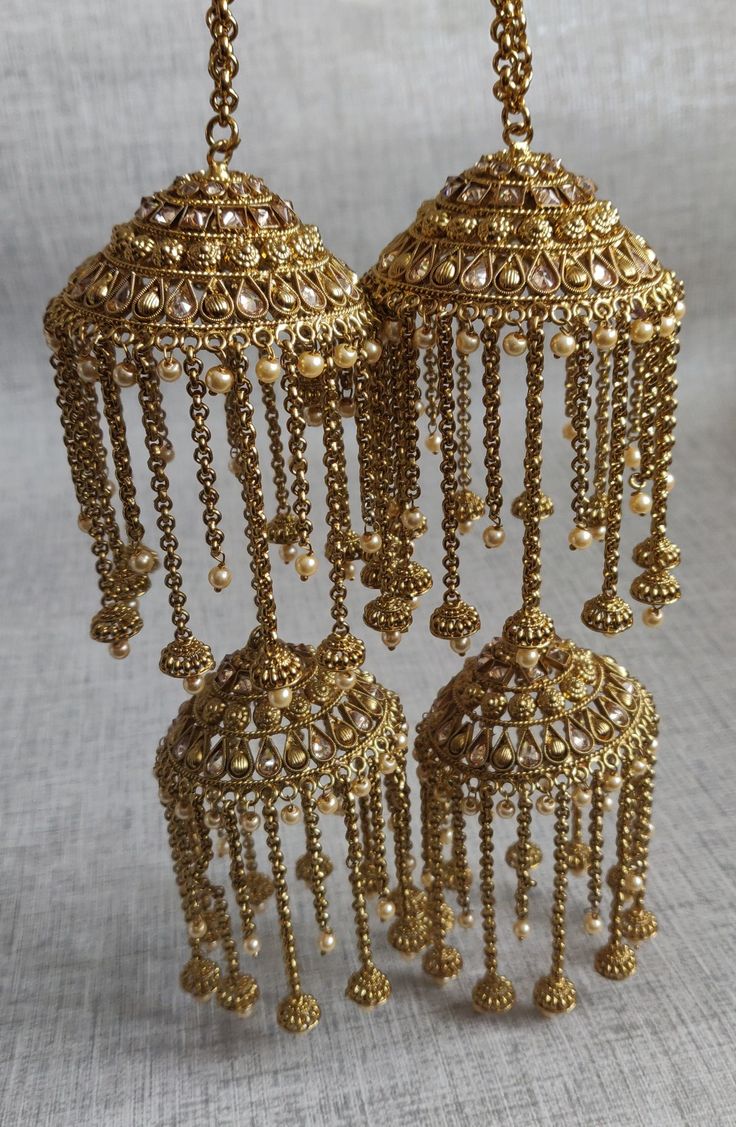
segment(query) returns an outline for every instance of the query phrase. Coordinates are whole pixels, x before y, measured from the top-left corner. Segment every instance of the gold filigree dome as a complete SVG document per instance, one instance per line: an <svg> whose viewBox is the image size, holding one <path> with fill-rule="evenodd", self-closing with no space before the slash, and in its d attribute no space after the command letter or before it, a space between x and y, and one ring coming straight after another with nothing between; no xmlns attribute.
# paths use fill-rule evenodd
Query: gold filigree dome
<svg viewBox="0 0 736 1127"><path fill-rule="evenodd" d="M281 326L303 333L300 327L318 322L344 327L344 334L366 322L367 311L353 271L324 247L317 227L301 222L290 203L273 192L256 176L232 171L215 173L208 171L178 176L170 187L143 198L133 220L115 227L107 248L85 261L73 274L57 301L65 304L73 318L121 330L149 327L159 334L180 335L183 330L212 331L237 329L245 340L260 343L262 331L273 337Z"/></svg>
<svg viewBox="0 0 736 1127"><path fill-rule="evenodd" d="M533 300L550 306L575 301L612 303L618 298L642 298L670 288L673 280L644 240L621 224L617 210L610 202L598 199L594 182L568 171L556 157L520 146L483 156L473 167L449 179L435 198L422 204L411 227L391 241L367 276L368 287L381 301L390 302L401 291L432 304L463 301L470 305L523 305Z"/></svg>

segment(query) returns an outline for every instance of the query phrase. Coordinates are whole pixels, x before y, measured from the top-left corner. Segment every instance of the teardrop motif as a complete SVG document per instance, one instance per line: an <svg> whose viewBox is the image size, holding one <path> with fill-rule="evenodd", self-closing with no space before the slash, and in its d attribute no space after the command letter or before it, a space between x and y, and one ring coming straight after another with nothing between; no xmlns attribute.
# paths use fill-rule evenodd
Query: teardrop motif
<svg viewBox="0 0 736 1127"><path fill-rule="evenodd" d="M190 280L185 279L173 290L166 304L166 311L169 317L174 320L183 322L193 319L197 311L197 298Z"/></svg>
<svg viewBox="0 0 736 1127"><path fill-rule="evenodd" d="M464 286L468 289L474 292L478 292L484 289L487 285L491 276L491 264L490 257L484 253L476 257L464 271L461 279Z"/></svg>
<svg viewBox="0 0 736 1127"><path fill-rule="evenodd" d="M207 755L205 769L208 775L213 778L218 778L224 774L225 766L224 742L221 738L212 747Z"/></svg>
<svg viewBox="0 0 736 1127"><path fill-rule="evenodd" d="M520 289L524 283L524 276L522 264L517 255L515 255L501 266L496 275L496 283L501 290L505 293L512 293Z"/></svg>
<svg viewBox="0 0 736 1127"><path fill-rule="evenodd" d="M220 320L231 317L233 311L233 301L225 287L219 279L215 279L208 288L203 298L201 307L203 315L211 320Z"/></svg>
<svg viewBox="0 0 736 1127"><path fill-rule="evenodd" d="M245 742L243 742L236 750L230 752L229 773L234 778L243 778L251 774L252 768L252 761Z"/></svg>
<svg viewBox="0 0 736 1127"><path fill-rule="evenodd" d="M415 257L413 262L408 271L407 277L409 281L414 282L422 281L430 271L433 259L433 250L431 248L427 250L420 250Z"/></svg>
<svg viewBox="0 0 736 1127"><path fill-rule="evenodd" d="M335 741L336 745L346 750L350 750L357 742L357 737L355 729L353 726L338 718L332 718L329 722L325 720L325 726L329 728L330 733Z"/></svg>
<svg viewBox="0 0 736 1127"><path fill-rule="evenodd" d="M588 717L589 722L594 735L601 741L606 741L612 738L615 733L611 724L602 717L591 711Z"/></svg>
<svg viewBox="0 0 736 1127"><path fill-rule="evenodd" d="M255 283L244 280L240 286L236 298L236 305L238 310L244 317L255 318L263 315L269 306L267 300Z"/></svg>
<svg viewBox="0 0 736 1127"><path fill-rule="evenodd" d="M568 743L562 734L551 725L547 728L544 745L545 756L551 763L561 763L566 758L568 750Z"/></svg>
<svg viewBox="0 0 736 1127"><path fill-rule="evenodd" d="M131 300L135 282L135 275L124 276L122 281L113 292L106 303L105 307L108 312L115 314L119 314L125 311Z"/></svg>
<svg viewBox="0 0 736 1127"><path fill-rule="evenodd" d="M519 743L517 754L519 765L526 768L538 767L542 760L542 755L530 733L526 732Z"/></svg>
<svg viewBox="0 0 736 1127"><path fill-rule="evenodd" d="M164 300L163 291L163 282L160 280L153 280L140 293L135 303L135 311L138 316L145 318L150 318L155 316L160 313L163 307Z"/></svg>
<svg viewBox="0 0 736 1127"><path fill-rule="evenodd" d="M280 757L273 743L270 738L266 737L261 742L259 753L256 762L256 769L263 777L268 778L272 777L278 773L280 766Z"/></svg>
<svg viewBox="0 0 736 1127"><path fill-rule="evenodd" d="M451 283L457 276L460 270L461 265L460 258L460 251L446 258L435 267L433 273L433 278L435 282L442 285Z"/></svg>
<svg viewBox="0 0 736 1127"><path fill-rule="evenodd" d="M560 286L560 278L559 273L549 257L545 252L540 252L531 269L528 276L528 284L536 291L542 293L552 293Z"/></svg>
<svg viewBox="0 0 736 1127"><path fill-rule="evenodd" d="M282 279L275 278L271 280L270 295L272 305L278 310L285 313L291 312L298 304L298 298L296 293L292 287Z"/></svg>
<svg viewBox="0 0 736 1127"><path fill-rule="evenodd" d="M298 272L295 276L295 281L298 292L304 305L311 310L315 311L319 311L324 309L326 305L326 299L319 289L302 274Z"/></svg>
<svg viewBox="0 0 736 1127"><path fill-rule="evenodd" d="M302 771L308 762L308 756L303 744L295 730L291 728L286 737L284 752L284 761L287 767L293 771Z"/></svg>
<svg viewBox="0 0 736 1127"><path fill-rule="evenodd" d="M616 284L616 276L613 268L602 259L599 255L592 253L590 263L592 276L597 285L603 288L610 288Z"/></svg>
<svg viewBox="0 0 736 1127"><path fill-rule="evenodd" d="M464 754L468 747L471 739L473 730L471 724L464 724L461 728L452 735L448 743L448 750L451 755L458 756Z"/></svg>
<svg viewBox="0 0 736 1127"><path fill-rule="evenodd" d="M507 771L514 765L515 759L515 752L505 731L493 751L491 758L491 762L494 768L499 771Z"/></svg>
<svg viewBox="0 0 736 1127"><path fill-rule="evenodd" d="M326 762L333 758L335 753L335 745L331 738L323 731L314 725L309 730L309 747L310 753L313 759L320 763Z"/></svg>
<svg viewBox="0 0 736 1127"><path fill-rule="evenodd" d="M473 742L468 753L468 761L474 766L481 767L487 762L489 751L489 742L490 734L488 730L482 730Z"/></svg>

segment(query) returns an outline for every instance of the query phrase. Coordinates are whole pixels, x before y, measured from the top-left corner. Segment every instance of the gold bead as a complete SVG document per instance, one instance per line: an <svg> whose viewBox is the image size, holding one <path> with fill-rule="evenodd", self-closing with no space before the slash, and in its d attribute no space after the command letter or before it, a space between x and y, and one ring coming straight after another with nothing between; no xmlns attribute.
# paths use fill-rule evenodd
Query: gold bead
<svg viewBox="0 0 736 1127"><path fill-rule="evenodd" d="M183 679L183 687L186 692L191 695L195 695L200 692L205 683L204 677L200 674L191 674Z"/></svg>
<svg viewBox="0 0 736 1127"><path fill-rule="evenodd" d="M216 829L220 827L222 820L220 813L216 810L212 809L208 809L205 813L203 819L206 826L210 829Z"/></svg>
<svg viewBox="0 0 736 1127"><path fill-rule="evenodd" d="M174 813L178 820L185 821L190 819L192 811L190 806L186 802L180 801L175 806Z"/></svg>
<svg viewBox="0 0 736 1127"><path fill-rule="evenodd" d="M368 363L372 365L377 363L382 353L382 346L379 341L373 339L369 339L364 342L363 348L363 352Z"/></svg>
<svg viewBox="0 0 736 1127"><path fill-rule="evenodd" d="M306 553L297 557L295 564L295 568L300 577L304 578L308 578L315 574L318 567L318 562L316 557L310 553Z"/></svg>
<svg viewBox="0 0 736 1127"><path fill-rule="evenodd" d="M156 565L156 556L152 551L144 546L142 546L129 558L129 565L130 569L137 574L142 575L150 573Z"/></svg>
<svg viewBox="0 0 736 1127"><path fill-rule="evenodd" d="M224 564L217 564L211 568L208 574L208 581L215 591L220 591L226 588L232 582L232 574L229 568Z"/></svg>
<svg viewBox="0 0 736 1127"><path fill-rule="evenodd" d="M336 947L336 939L334 933L328 930L324 930L319 937L319 949L322 955L328 954Z"/></svg>
<svg viewBox="0 0 736 1127"><path fill-rule="evenodd" d="M499 817L506 819L514 818L515 810L514 803L509 798L505 797L496 804L496 811Z"/></svg>
<svg viewBox="0 0 736 1127"><path fill-rule="evenodd" d="M307 379L317 379L322 373L325 366L325 362L321 354L314 352L303 352L299 355L298 362L298 369L300 374Z"/></svg>
<svg viewBox="0 0 736 1127"><path fill-rule="evenodd" d="M272 708L282 710L288 708L292 701L293 694L291 688L287 687L279 687L268 692L268 701Z"/></svg>
<svg viewBox="0 0 736 1127"><path fill-rule="evenodd" d="M630 332L631 337L634 342L640 344L645 343L651 340L654 334L654 327L653 323L645 318L638 318L631 323Z"/></svg>
<svg viewBox="0 0 736 1127"><path fill-rule="evenodd" d="M543 815L552 815L555 811L556 805L554 797L550 794L543 794L538 797L535 803L536 810Z"/></svg>
<svg viewBox="0 0 736 1127"><path fill-rule="evenodd" d="M209 391L215 394L225 394L230 391L234 384L235 380L233 373L228 369L221 365L216 365L209 369L205 376L205 383Z"/></svg>
<svg viewBox="0 0 736 1127"><path fill-rule="evenodd" d="M175 451L173 445L167 441L166 443L162 445L161 452L161 457L165 464L169 464L175 459Z"/></svg>
<svg viewBox="0 0 736 1127"><path fill-rule="evenodd" d="M458 352L462 355L468 355L473 353L480 347L480 338L475 332L463 329L457 334L456 343Z"/></svg>
<svg viewBox="0 0 736 1127"><path fill-rule="evenodd" d="M136 383L137 377L137 371L134 365L128 361L124 361L115 365L113 372L113 378L115 382L119 387L124 388L132 386Z"/></svg>
<svg viewBox="0 0 736 1127"><path fill-rule="evenodd" d="M348 561L345 565L345 579L350 581L355 579L356 575L356 569L355 565L352 561Z"/></svg>
<svg viewBox="0 0 736 1127"><path fill-rule="evenodd" d="M382 324L382 333L384 340L394 343L398 342L400 335L400 326L398 321L389 319Z"/></svg>
<svg viewBox="0 0 736 1127"><path fill-rule="evenodd" d="M644 516L650 513L652 506L652 499L650 495L642 491L638 491L631 495L629 499L629 507L632 512L640 516Z"/></svg>
<svg viewBox="0 0 736 1127"><path fill-rule="evenodd" d="M385 898L381 898L378 902L377 908L379 919L384 923L395 916L395 905L392 900Z"/></svg>
<svg viewBox="0 0 736 1127"><path fill-rule="evenodd" d="M606 538L606 525L602 524L593 526L590 530L594 540L601 542Z"/></svg>
<svg viewBox="0 0 736 1127"><path fill-rule="evenodd" d="M653 628L656 628L660 626L663 620L663 614L661 609L649 607L643 612L642 619L645 626Z"/></svg>
<svg viewBox="0 0 736 1127"><path fill-rule="evenodd" d="M179 379L182 373L182 365L178 360L172 357L164 357L156 364L156 370L160 379L166 382L173 382Z"/></svg>
<svg viewBox="0 0 736 1127"><path fill-rule="evenodd" d="M117 660L125 659L130 654L130 647L129 642L125 639L119 639L109 644L109 651L112 657Z"/></svg>
<svg viewBox="0 0 736 1127"><path fill-rule="evenodd" d="M281 365L277 360L270 356L261 356L255 366L255 374L260 382L266 384L271 384L277 381L281 374Z"/></svg>
<svg viewBox="0 0 736 1127"><path fill-rule="evenodd" d="M618 338L618 333L616 329L604 324L600 324L595 330L593 336L594 342L600 351L609 351L614 348Z"/></svg>
<svg viewBox="0 0 736 1127"><path fill-rule="evenodd" d="M358 358L358 350L354 346L344 343L339 343L334 350L334 360L337 367L344 370L352 368L355 364Z"/></svg>
<svg viewBox="0 0 736 1127"><path fill-rule="evenodd" d="M575 337L570 334L562 332L558 332L551 338L550 345L551 350L555 356L562 358L568 357L575 351L576 345Z"/></svg>
<svg viewBox="0 0 736 1127"><path fill-rule="evenodd" d="M611 794L604 794L601 800L602 811L609 812L613 811L615 804L615 800Z"/></svg>
<svg viewBox="0 0 736 1127"><path fill-rule="evenodd" d="M517 330L507 334L503 339L502 346L507 355L514 357L524 354L527 349L527 340L524 334Z"/></svg>
<svg viewBox="0 0 736 1127"><path fill-rule="evenodd" d="M321 409L315 406L309 406L305 412L305 419L308 425L314 427L318 427L322 425L323 421L323 413Z"/></svg>
<svg viewBox="0 0 736 1127"><path fill-rule="evenodd" d="M453 831L450 825L442 828L439 835L441 844L445 846L450 846L453 841Z"/></svg>
<svg viewBox="0 0 736 1127"><path fill-rule="evenodd" d="M539 660L540 656L540 652L535 648L526 648L522 647L517 649L516 654L516 662L521 668L529 670L535 667Z"/></svg>
<svg viewBox="0 0 736 1127"><path fill-rule="evenodd" d="M437 454L440 452L442 445L442 437L438 431L434 431L427 436L425 440L425 446L428 451L433 454Z"/></svg>
<svg viewBox="0 0 736 1127"><path fill-rule="evenodd" d="M659 336L666 338L672 336L676 330L677 324L676 318L672 315L663 315L660 320L659 329Z"/></svg>
<svg viewBox="0 0 736 1127"><path fill-rule="evenodd" d="M338 402L337 407L339 414L344 418L354 418L356 411L356 404L354 399L348 398L341 398Z"/></svg>
<svg viewBox="0 0 736 1127"><path fill-rule="evenodd" d="M483 531L483 542L486 547L490 549L499 547L505 542L505 532L502 527L490 526Z"/></svg>
<svg viewBox="0 0 736 1127"><path fill-rule="evenodd" d="M578 550L585 550L592 544L593 538L592 533L587 529L579 527L575 527L570 532L568 536L568 542L571 548Z"/></svg>
<svg viewBox="0 0 736 1127"><path fill-rule="evenodd" d="M281 810L280 816L282 821L285 825L293 825L298 823L301 819L301 809L293 803L290 803Z"/></svg>

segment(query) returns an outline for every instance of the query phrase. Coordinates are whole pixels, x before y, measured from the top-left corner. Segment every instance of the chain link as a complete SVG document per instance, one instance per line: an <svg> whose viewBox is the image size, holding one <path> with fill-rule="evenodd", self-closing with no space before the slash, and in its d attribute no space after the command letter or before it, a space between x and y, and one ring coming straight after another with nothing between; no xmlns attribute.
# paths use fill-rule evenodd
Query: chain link
<svg viewBox="0 0 736 1127"><path fill-rule="evenodd" d="M532 57L526 34L526 21L522 0L493 0L495 15L490 27L490 35L497 48L493 58L493 69L498 77L493 88L494 95L502 106L503 140L509 147L513 142L530 144L533 136L530 115L525 102L525 95L532 79Z"/></svg>
<svg viewBox="0 0 736 1127"><path fill-rule="evenodd" d="M209 73L215 84L209 101L215 114L208 123L206 129L206 139L209 147L208 162L211 168L226 167L232 154L239 142L239 130L233 115L238 103L238 97L232 85L240 67L231 44L237 35L238 26L230 10L230 0L213 0L207 14L206 21L212 37L209 60ZM218 130L222 131L222 135L217 135Z"/></svg>

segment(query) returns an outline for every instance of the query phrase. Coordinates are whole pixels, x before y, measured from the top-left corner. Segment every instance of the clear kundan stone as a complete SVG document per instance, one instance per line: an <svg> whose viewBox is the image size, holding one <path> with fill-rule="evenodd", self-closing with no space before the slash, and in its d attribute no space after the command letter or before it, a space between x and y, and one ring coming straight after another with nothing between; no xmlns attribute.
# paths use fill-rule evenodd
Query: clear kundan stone
<svg viewBox="0 0 736 1127"><path fill-rule="evenodd" d="M226 229L238 229L243 227L244 223L242 213L232 209L225 209L219 212L219 220L221 228Z"/></svg>
<svg viewBox="0 0 736 1127"><path fill-rule="evenodd" d="M205 193L209 196L217 196L222 195L224 189L222 185L215 181L209 181L205 186Z"/></svg>
<svg viewBox="0 0 736 1127"><path fill-rule="evenodd" d="M583 730L571 725L570 730L570 742L574 750L580 753L588 751L592 746L592 738Z"/></svg>
<svg viewBox="0 0 736 1127"><path fill-rule="evenodd" d="M354 708L348 708L346 711L349 718L356 728L357 729L364 732L369 730L372 725L371 718Z"/></svg>
<svg viewBox="0 0 736 1127"><path fill-rule="evenodd" d="M479 203L484 197L489 189L487 185L474 184L470 183L462 192L460 198L463 202L474 203Z"/></svg>
<svg viewBox="0 0 736 1127"><path fill-rule="evenodd" d="M541 754L539 750L527 734L522 740L518 748L517 755L519 764L524 767L533 767L538 765L541 761Z"/></svg>
<svg viewBox="0 0 736 1127"><path fill-rule="evenodd" d="M180 208L169 206L162 206L152 217L153 221L158 224L164 226L170 226L179 212Z"/></svg>
<svg viewBox="0 0 736 1127"><path fill-rule="evenodd" d="M463 275L463 282L470 290L481 290L487 285L489 278L489 270L487 261L484 257L480 257L466 269Z"/></svg>
<svg viewBox="0 0 736 1127"><path fill-rule="evenodd" d="M628 718L626 713L622 709L617 706L607 708L608 715L610 719L614 724L619 725L625 724Z"/></svg>
<svg viewBox="0 0 736 1127"><path fill-rule="evenodd" d="M315 310L324 309L326 302L324 296L304 278L298 276L296 280L299 293L305 305L309 308Z"/></svg>
<svg viewBox="0 0 736 1127"><path fill-rule="evenodd" d="M185 213L180 222L179 226L183 228L195 230L201 230L205 228L209 217L209 213L200 209L190 207Z"/></svg>
<svg viewBox="0 0 736 1127"><path fill-rule="evenodd" d="M543 292L550 292L556 289L559 284L559 279L555 272L549 264L540 260L534 267L529 276L529 283L536 289Z"/></svg>
<svg viewBox="0 0 736 1127"><path fill-rule="evenodd" d="M497 195L498 203L515 207L522 205L524 198L525 190L522 186L510 185L499 186Z"/></svg>
<svg viewBox="0 0 736 1127"><path fill-rule="evenodd" d="M552 207L560 206L562 202L560 195L556 190L550 187L541 187L534 190L535 200L539 206Z"/></svg>
<svg viewBox="0 0 736 1127"><path fill-rule="evenodd" d="M187 280L179 285L169 299L167 306L167 311L170 316L177 320L187 320L197 308L197 300L191 285Z"/></svg>
<svg viewBox="0 0 736 1127"><path fill-rule="evenodd" d="M431 264L431 252L427 252L418 259L414 261L408 273L409 280L415 282L421 281L428 274Z"/></svg>
<svg viewBox="0 0 736 1127"><path fill-rule="evenodd" d="M593 278L598 285L608 288L615 284L615 277L612 270L601 259L596 256L593 260L592 265L592 274Z"/></svg>
<svg viewBox="0 0 736 1127"><path fill-rule="evenodd" d="M262 315L267 310L268 304L264 296L258 291L252 288L245 282L240 285L236 299L236 303L237 307L242 314L247 317L256 317Z"/></svg>
<svg viewBox="0 0 736 1127"><path fill-rule="evenodd" d="M273 220L273 213L269 208L263 207L253 208L253 214L256 222L259 227L264 228L274 225Z"/></svg>
<svg viewBox="0 0 736 1127"><path fill-rule="evenodd" d="M332 740L322 731L315 727L311 729L310 740L310 751L314 759L320 762L326 762L334 756L335 750L335 746Z"/></svg>
<svg viewBox="0 0 736 1127"><path fill-rule="evenodd" d="M270 777L278 772L280 764L280 760L271 741L267 739L263 741L256 762L256 770L264 777Z"/></svg>
<svg viewBox="0 0 736 1127"><path fill-rule="evenodd" d="M141 202L136 212L136 216L139 218L147 218L155 210L159 203L160 202L153 197L144 197Z"/></svg>

